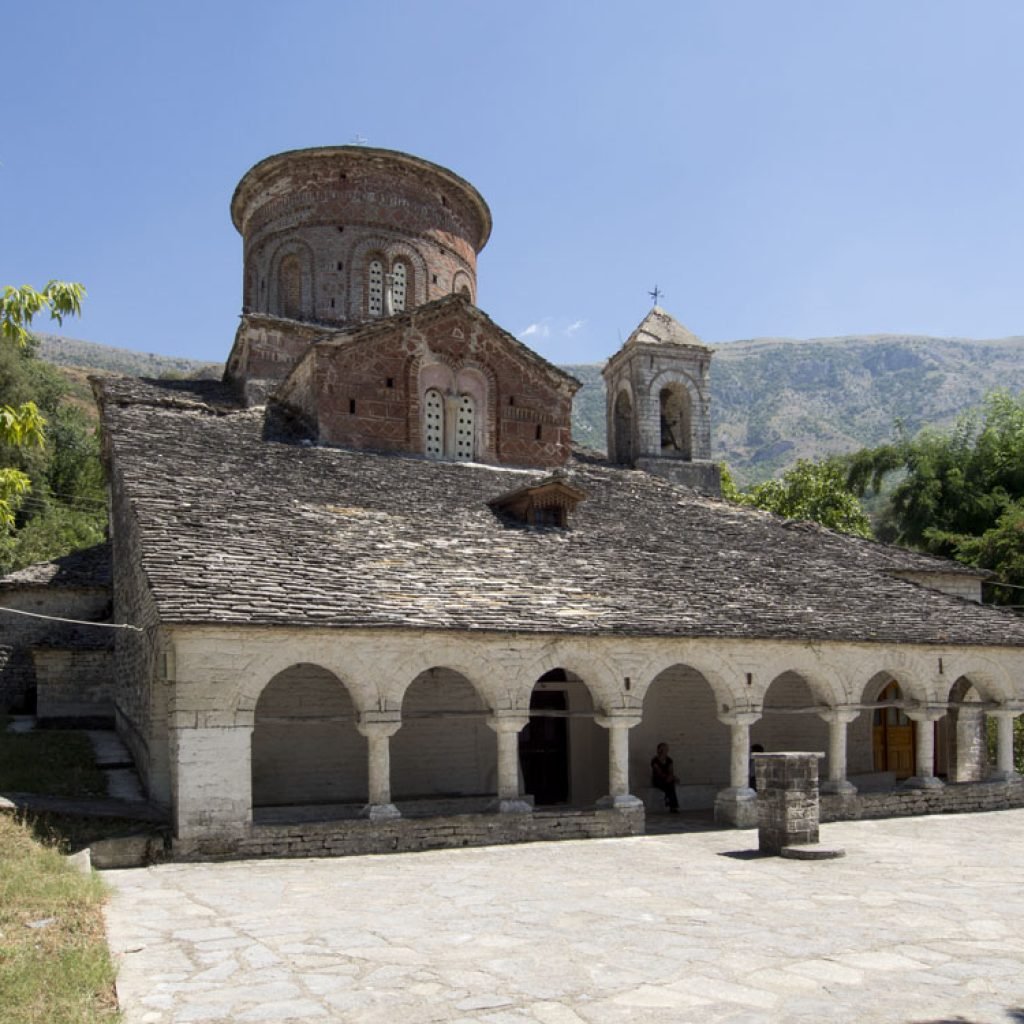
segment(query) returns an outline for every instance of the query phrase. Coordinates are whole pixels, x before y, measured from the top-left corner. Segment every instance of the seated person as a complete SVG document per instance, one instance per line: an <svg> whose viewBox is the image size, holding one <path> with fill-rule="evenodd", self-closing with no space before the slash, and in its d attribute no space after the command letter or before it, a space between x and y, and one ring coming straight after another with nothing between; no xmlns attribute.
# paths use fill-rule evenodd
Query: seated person
<svg viewBox="0 0 1024 1024"><path fill-rule="evenodd" d="M674 773L673 760L668 755L668 745L663 742L657 745L656 754L651 761L651 785L663 792L667 808L673 813L677 813L679 809L676 787L677 778Z"/></svg>

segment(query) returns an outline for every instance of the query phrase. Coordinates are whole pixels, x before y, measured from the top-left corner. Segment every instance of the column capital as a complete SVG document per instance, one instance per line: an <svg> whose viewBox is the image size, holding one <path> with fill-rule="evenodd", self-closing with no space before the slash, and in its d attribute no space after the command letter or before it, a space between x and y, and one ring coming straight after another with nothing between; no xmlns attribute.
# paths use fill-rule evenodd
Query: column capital
<svg viewBox="0 0 1024 1024"><path fill-rule="evenodd" d="M374 737L385 738L393 736L400 728L402 724L400 712L392 711L366 711L361 714L356 726L361 735L368 738Z"/></svg>
<svg viewBox="0 0 1024 1024"><path fill-rule="evenodd" d="M751 726L761 719L762 715L762 711L740 710L735 710L731 711L723 712L717 714L719 721L728 726Z"/></svg>
<svg viewBox="0 0 1024 1024"><path fill-rule="evenodd" d="M1013 719L1024 713L1024 707L1016 707L1011 705L1009 706L1001 706L990 709L985 709L985 714L990 717L998 719L1003 718L1008 718Z"/></svg>
<svg viewBox="0 0 1024 1024"><path fill-rule="evenodd" d="M824 709L817 712L818 716L825 721L830 724L834 723L838 725L847 725L853 722L857 718L860 713L860 709L843 706L836 706Z"/></svg>
<svg viewBox="0 0 1024 1024"><path fill-rule="evenodd" d="M518 733L529 724L529 714L517 711L496 711L486 718L487 725L497 733Z"/></svg>
<svg viewBox="0 0 1024 1024"><path fill-rule="evenodd" d="M610 712L595 715L594 720L597 725L605 729L622 728L630 729L641 723L642 716L631 710L622 710L616 709Z"/></svg>
<svg viewBox="0 0 1024 1024"><path fill-rule="evenodd" d="M946 715L949 710L944 706L939 707L926 705L924 705L914 708L905 708L904 711L907 717L916 722L933 722L937 721Z"/></svg>

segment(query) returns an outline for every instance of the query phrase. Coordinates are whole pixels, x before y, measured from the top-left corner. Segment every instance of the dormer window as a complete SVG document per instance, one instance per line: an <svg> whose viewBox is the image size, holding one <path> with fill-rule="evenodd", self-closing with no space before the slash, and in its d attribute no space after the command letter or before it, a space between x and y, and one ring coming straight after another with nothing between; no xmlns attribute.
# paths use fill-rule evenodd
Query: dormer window
<svg viewBox="0 0 1024 1024"><path fill-rule="evenodd" d="M511 491L490 501L490 507L508 520L528 526L542 528L568 528L570 517L578 504L586 498L585 492L567 483L564 473L557 473L534 485Z"/></svg>

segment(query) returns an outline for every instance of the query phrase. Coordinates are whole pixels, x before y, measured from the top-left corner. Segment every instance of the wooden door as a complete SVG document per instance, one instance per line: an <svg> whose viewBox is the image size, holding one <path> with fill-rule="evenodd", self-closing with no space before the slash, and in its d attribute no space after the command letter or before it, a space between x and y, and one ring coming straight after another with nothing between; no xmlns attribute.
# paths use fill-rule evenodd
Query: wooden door
<svg viewBox="0 0 1024 1024"><path fill-rule="evenodd" d="M875 771L892 771L898 779L904 779L914 775L916 762L916 750L914 724L900 708L889 707L875 709L873 720L873 746ZM894 680L879 695L878 700L900 700L902 691Z"/></svg>

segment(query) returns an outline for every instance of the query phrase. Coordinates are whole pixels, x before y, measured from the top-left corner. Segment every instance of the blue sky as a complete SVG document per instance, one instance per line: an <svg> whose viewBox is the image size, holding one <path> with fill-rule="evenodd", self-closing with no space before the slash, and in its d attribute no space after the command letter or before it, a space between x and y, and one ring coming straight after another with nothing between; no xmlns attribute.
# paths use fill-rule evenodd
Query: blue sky
<svg viewBox="0 0 1024 1024"><path fill-rule="evenodd" d="M376 3L337 0L53 3L0 0L5 39L0 150L0 282L41 284L51 276L83 281L89 290L85 316L63 333L108 344L206 359L224 359L230 347L241 303L241 245L227 212L234 185L251 164L278 150L367 140L370 145L405 150L449 167L476 185L492 208L495 228L479 264L479 304L497 321L557 363L595 361L609 356L651 306L647 292L658 284L666 307L710 344L761 335L799 337L886 332L992 337L1024 334L1024 4L1016 0L849 0L677 0L673 3L436 1Z"/></svg>

